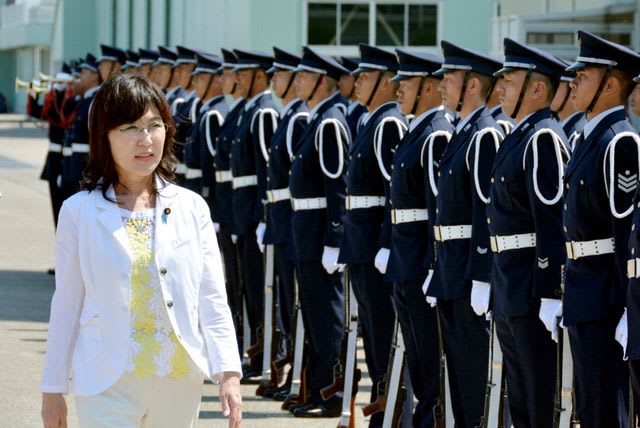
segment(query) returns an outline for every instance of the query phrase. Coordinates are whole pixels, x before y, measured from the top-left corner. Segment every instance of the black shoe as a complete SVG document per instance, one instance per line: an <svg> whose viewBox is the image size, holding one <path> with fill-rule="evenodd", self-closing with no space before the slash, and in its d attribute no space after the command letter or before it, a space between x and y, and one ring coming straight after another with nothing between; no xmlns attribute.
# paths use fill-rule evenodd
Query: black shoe
<svg viewBox="0 0 640 428"><path fill-rule="evenodd" d="M298 407L292 412L294 417L307 418L322 418L339 417L341 414L341 409L333 407L330 408L320 404L313 403L309 403L302 406Z"/></svg>
<svg viewBox="0 0 640 428"><path fill-rule="evenodd" d="M272 398L276 401L285 401L290 392L290 388L287 386L285 386L274 392L274 393Z"/></svg>
<svg viewBox="0 0 640 428"><path fill-rule="evenodd" d="M55 275L55 269L51 268L53 269L48 269L47 272L47 274L51 275Z"/></svg>

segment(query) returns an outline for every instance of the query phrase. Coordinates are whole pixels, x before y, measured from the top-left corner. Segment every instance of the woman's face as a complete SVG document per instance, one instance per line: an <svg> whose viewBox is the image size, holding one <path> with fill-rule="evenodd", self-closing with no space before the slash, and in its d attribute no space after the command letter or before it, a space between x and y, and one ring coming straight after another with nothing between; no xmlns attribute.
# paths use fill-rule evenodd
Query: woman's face
<svg viewBox="0 0 640 428"><path fill-rule="evenodd" d="M112 155L120 181L128 179L140 179L151 175L159 164L162 157L166 131L166 125L155 108L149 108L146 113L135 122L121 125L109 131L108 136Z"/></svg>

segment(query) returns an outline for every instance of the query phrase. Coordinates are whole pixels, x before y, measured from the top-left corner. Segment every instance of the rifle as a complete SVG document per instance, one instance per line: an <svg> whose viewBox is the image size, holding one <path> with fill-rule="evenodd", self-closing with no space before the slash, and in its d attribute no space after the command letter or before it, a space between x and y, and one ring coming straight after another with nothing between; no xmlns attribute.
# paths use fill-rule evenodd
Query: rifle
<svg viewBox="0 0 640 428"><path fill-rule="evenodd" d="M573 372L573 366L569 341L568 338L564 337L564 332L560 324L562 318L558 317L556 321L558 324L557 365L556 394L554 418L554 426L563 427L572 427L580 424L576 419L575 389L574 384L575 380ZM565 266L561 265L560 298L564 297L565 278L566 276Z"/></svg>
<svg viewBox="0 0 640 428"><path fill-rule="evenodd" d="M305 402L306 396L306 382L305 369L303 369L304 343L304 338L305 332L299 298L299 295L296 300L295 313L296 324L295 335L294 352L291 387L289 394L283 403L281 408L287 411L292 404ZM297 279L294 275L295 290L299 289Z"/></svg>
<svg viewBox="0 0 640 428"><path fill-rule="evenodd" d="M237 264L238 288L234 294L237 311L235 315L238 334L241 339L242 347L242 364L243 368L250 365L250 361L247 351L250 346L250 328L248 322L248 313L244 296L244 280L242 272L242 260L238 243L236 242L234 246Z"/></svg>
<svg viewBox="0 0 640 428"><path fill-rule="evenodd" d="M446 428L446 381L445 377L446 371L446 358L443 341L443 336L440 315L440 310L436 305L436 316L439 342L440 362L439 385L439 394L437 402L433 409L434 417L434 424L435 428Z"/></svg>
<svg viewBox="0 0 640 428"><path fill-rule="evenodd" d="M385 382L386 395L384 413L383 428L397 428L401 419L401 410L404 403L403 392L407 392L401 386L401 380L403 375L405 362L406 360L404 344L398 321L396 318L394 340L392 346L388 369Z"/></svg>
<svg viewBox="0 0 640 428"><path fill-rule="evenodd" d="M635 395L631 379L629 381L629 416L628 414L629 420L629 428L637 428L637 415L635 405Z"/></svg>
<svg viewBox="0 0 640 428"><path fill-rule="evenodd" d="M265 284L264 321L263 346L262 353L263 357L262 364L263 369L261 381L256 391L256 396L264 396L267 388L277 388L280 379L276 378L274 384L271 370L272 366L272 360L275 355L276 346L272 346L276 330L274 327L274 306L275 302L273 290L274 278L274 250L273 245L265 245Z"/></svg>

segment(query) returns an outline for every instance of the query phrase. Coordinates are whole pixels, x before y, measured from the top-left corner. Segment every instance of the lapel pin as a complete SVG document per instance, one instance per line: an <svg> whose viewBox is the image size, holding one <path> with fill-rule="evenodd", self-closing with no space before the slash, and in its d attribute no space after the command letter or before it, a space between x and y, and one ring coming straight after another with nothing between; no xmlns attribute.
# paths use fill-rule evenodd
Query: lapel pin
<svg viewBox="0 0 640 428"><path fill-rule="evenodd" d="M162 216L162 222L166 224L167 222L168 215L171 213L171 209L167 207L167 208L164 209Z"/></svg>

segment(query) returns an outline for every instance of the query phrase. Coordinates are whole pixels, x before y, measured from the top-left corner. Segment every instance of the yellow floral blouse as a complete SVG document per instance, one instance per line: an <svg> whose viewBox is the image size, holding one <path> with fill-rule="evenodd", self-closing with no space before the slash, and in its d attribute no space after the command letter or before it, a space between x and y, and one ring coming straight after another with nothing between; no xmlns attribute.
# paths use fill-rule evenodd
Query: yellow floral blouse
<svg viewBox="0 0 640 428"><path fill-rule="evenodd" d="M141 212L131 212L123 210L122 220L128 237L132 258L130 306L130 334L127 371L138 377L156 376L161 377L169 376L175 380L196 372L192 360L177 338L170 323L155 267L153 246L154 234L154 217L153 210Z"/></svg>

